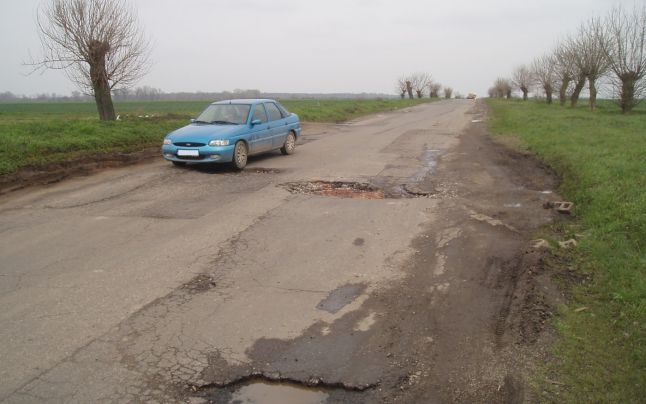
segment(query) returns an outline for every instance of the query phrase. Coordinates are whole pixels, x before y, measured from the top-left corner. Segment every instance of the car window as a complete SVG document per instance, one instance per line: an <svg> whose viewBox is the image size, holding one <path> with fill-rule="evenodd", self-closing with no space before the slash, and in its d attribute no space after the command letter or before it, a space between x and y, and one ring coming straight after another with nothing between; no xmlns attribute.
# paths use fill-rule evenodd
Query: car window
<svg viewBox="0 0 646 404"><path fill-rule="evenodd" d="M252 121L257 119L264 123L268 122L267 117L263 104L257 104L255 107L254 113L252 117Z"/></svg>
<svg viewBox="0 0 646 404"><path fill-rule="evenodd" d="M276 104L280 111L284 119L290 115L290 113L282 104L278 103L276 103Z"/></svg>
<svg viewBox="0 0 646 404"><path fill-rule="evenodd" d="M282 115L280 111L277 106L273 103L265 103L265 107L269 116L270 121L273 121L282 119Z"/></svg>
<svg viewBox="0 0 646 404"><path fill-rule="evenodd" d="M197 118L198 121L211 123L212 122L226 122L238 124L242 124L245 123L250 109L250 105L238 104L210 104Z"/></svg>

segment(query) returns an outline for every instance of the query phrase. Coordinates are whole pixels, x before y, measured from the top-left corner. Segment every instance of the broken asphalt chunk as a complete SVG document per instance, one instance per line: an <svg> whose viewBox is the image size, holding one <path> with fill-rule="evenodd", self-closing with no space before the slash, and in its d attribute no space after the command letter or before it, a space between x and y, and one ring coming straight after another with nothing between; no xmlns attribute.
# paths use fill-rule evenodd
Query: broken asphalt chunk
<svg viewBox="0 0 646 404"><path fill-rule="evenodd" d="M557 212L565 214L570 214L572 209L574 205L572 202L563 201L560 201L556 202L545 202L542 206L546 209L555 209Z"/></svg>

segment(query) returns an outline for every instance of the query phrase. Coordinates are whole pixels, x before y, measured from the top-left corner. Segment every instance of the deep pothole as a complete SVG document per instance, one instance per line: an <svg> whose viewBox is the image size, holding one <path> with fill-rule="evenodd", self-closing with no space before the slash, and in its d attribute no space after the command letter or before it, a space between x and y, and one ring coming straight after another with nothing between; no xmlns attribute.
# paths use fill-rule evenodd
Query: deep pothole
<svg viewBox="0 0 646 404"><path fill-rule="evenodd" d="M292 182L281 184L282 187L294 194L305 194L340 198L363 199L409 198L430 196L436 191L433 189L425 189L416 184L395 184L383 188L370 183L347 181L322 181L306 181Z"/></svg>
<svg viewBox="0 0 646 404"><path fill-rule="evenodd" d="M376 384L362 385L348 385L338 382L329 383L315 377L303 381L284 377L276 373L266 374L259 372L254 373L224 384L213 383L209 385L192 388L190 395L210 403L237 403L288 404L325 403L342 397L353 402L352 398L377 386Z"/></svg>
<svg viewBox="0 0 646 404"><path fill-rule="evenodd" d="M262 380L254 380L237 385L233 388L222 390L214 390L202 397L210 402L223 403L294 404L317 404L327 402L330 395L330 389L323 387L310 387L294 383L284 382L277 382Z"/></svg>

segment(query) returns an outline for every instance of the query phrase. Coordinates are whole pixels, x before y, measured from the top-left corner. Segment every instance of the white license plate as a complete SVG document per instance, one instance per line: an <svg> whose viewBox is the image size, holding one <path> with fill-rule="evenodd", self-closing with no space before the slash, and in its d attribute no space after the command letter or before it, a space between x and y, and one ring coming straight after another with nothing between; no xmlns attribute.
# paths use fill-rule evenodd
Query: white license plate
<svg viewBox="0 0 646 404"><path fill-rule="evenodd" d="M199 151L197 150L178 150L177 153L178 156L187 156L198 157L199 155Z"/></svg>

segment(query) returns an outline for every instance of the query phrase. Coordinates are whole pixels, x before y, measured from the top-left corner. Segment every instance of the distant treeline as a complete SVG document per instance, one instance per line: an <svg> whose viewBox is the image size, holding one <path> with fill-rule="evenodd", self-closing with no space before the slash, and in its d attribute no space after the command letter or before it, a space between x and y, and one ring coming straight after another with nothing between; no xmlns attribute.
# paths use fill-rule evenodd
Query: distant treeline
<svg viewBox="0 0 646 404"><path fill-rule="evenodd" d="M232 91L214 92L165 92L160 89L148 86L144 86L131 89L121 89L113 90L113 100L118 101L186 101L217 100L243 98L301 99L355 99L398 98L393 94L370 93L266 93L256 89L248 90L236 89ZM0 93L0 102L6 103L29 102L87 102L94 101L94 97L86 95L78 91L74 91L69 95L62 95L54 93L45 93L28 96L15 94L9 91Z"/></svg>

